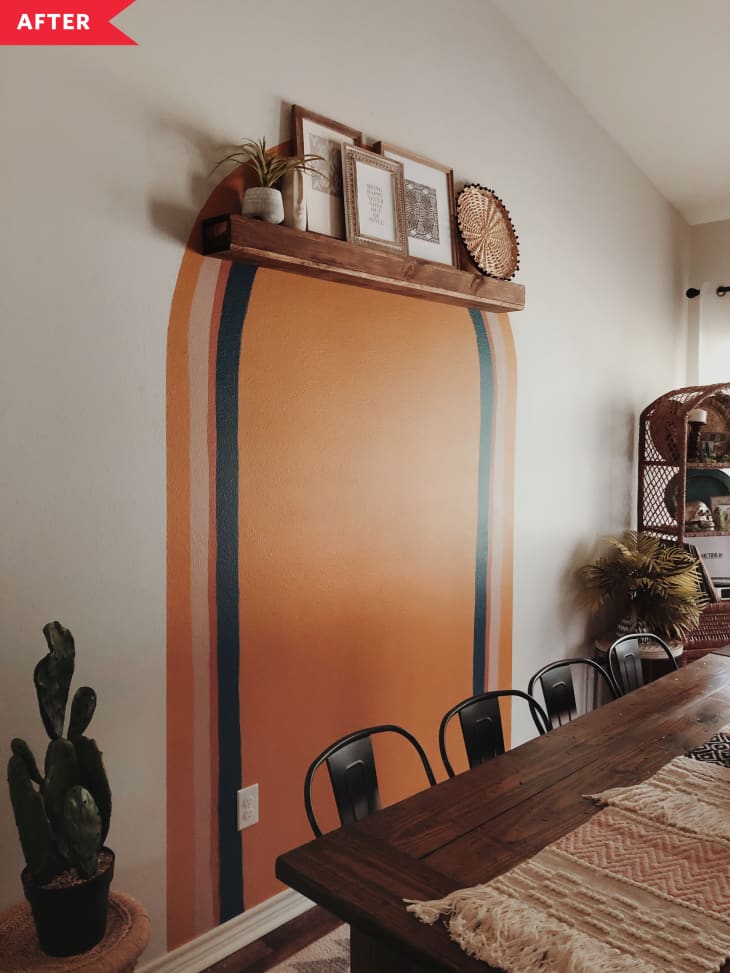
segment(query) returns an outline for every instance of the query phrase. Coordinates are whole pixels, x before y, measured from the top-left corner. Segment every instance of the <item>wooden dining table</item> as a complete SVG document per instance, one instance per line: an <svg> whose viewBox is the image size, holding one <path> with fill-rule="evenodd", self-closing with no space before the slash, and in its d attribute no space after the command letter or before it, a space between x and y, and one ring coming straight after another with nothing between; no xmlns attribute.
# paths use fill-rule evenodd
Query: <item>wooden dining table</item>
<svg viewBox="0 0 730 973"><path fill-rule="evenodd" d="M403 899L429 900L440 898L457 889L488 882L585 822L599 808L583 795L640 782L673 758L701 744L730 721L730 657L709 655L482 765L431 787L354 824L338 829L278 857L276 877L344 920L351 928L351 973L431 971L438 973L483 973L494 968L465 954L449 937L444 924L424 925L406 910Z"/></svg>

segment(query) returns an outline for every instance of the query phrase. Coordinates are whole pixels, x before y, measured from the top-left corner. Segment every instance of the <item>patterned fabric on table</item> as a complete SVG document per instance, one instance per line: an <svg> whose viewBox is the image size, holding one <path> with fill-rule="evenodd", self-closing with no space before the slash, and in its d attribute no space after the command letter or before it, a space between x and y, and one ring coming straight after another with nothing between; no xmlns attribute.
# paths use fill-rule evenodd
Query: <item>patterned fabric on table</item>
<svg viewBox="0 0 730 973"><path fill-rule="evenodd" d="M606 808L528 860L486 884L456 891L444 899L430 902L409 901L408 910L428 924L445 914L450 935L467 953L511 973L714 973L730 955L730 769L678 756L641 785L611 789L590 797Z"/></svg>
<svg viewBox="0 0 730 973"><path fill-rule="evenodd" d="M687 756L695 760L712 762L730 768L730 725L725 725L705 743L689 751Z"/></svg>

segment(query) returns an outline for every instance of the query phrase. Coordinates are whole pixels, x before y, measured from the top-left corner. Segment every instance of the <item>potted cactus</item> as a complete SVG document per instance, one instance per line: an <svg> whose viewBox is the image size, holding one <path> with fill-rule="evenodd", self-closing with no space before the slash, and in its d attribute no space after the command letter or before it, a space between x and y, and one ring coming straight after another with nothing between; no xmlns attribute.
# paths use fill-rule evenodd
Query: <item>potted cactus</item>
<svg viewBox="0 0 730 973"><path fill-rule="evenodd" d="M8 773L10 795L26 866L20 878L32 911L41 948L51 956L75 955L91 949L104 936L109 888L114 870L114 853L104 846L111 816L111 795L97 742L84 735L96 708L96 693L89 687L79 687L73 697L67 731L63 737L66 709L75 660L75 646L72 634L57 621L43 627L49 653L37 663L33 676L43 726L50 739L41 774L28 744L20 738L12 739Z"/></svg>

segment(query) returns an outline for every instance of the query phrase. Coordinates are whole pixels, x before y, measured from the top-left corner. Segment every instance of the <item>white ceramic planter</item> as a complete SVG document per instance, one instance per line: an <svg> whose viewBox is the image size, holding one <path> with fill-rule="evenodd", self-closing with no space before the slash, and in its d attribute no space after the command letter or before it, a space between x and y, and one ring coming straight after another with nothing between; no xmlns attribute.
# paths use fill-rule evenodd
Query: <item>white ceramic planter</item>
<svg viewBox="0 0 730 973"><path fill-rule="evenodd" d="M243 201L242 211L243 215L276 224L281 223L284 218L284 210L281 192L277 189L265 187L253 187L246 190Z"/></svg>

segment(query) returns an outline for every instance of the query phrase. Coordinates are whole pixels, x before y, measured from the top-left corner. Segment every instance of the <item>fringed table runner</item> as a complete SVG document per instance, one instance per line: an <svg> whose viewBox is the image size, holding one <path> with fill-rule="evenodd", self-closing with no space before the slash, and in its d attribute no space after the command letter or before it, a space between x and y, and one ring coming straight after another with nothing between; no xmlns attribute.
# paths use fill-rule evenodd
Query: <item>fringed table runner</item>
<svg viewBox="0 0 730 973"><path fill-rule="evenodd" d="M582 825L526 861L485 885L459 890L441 900L426 902L409 901L408 909L427 924L445 915L450 935L468 954L511 973L715 973L730 955L730 769L695 755L675 758L643 784L614 788L589 797L606 807Z"/></svg>

